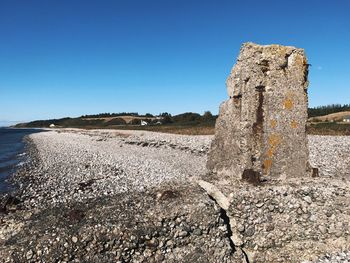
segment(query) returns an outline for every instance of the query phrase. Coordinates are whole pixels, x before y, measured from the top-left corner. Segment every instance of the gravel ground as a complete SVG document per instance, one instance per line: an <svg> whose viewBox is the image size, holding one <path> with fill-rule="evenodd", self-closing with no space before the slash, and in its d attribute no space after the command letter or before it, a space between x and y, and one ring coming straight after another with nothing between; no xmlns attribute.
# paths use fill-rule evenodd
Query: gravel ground
<svg viewBox="0 0 350 263"><path fill-rule="evenodd" d="M64 202L71 199L80 200L130 191L143 191L145 188L174 183L183 183L192 178L204 176L206 172L206 154L213 136L190 136L138 131L128 131L118 132L107 130L94 130L90 131L72 130L58 131L51 131L30 135L31 139L37 147L41 164L36 174L41 174L40 179L46 184L39 184L35 189L31 188L37 193L27 192L31 196L36 196L38 192L45 192L45 199L39 196L39 201L33 204L43 204L47 202ZM309 136L310 158L312 166L319 168L321 176L332 177L350 177L350 137L342 136Z"/></svg>
<svg viewBox="0 0 350 263"><path fill-rule="evenodd" d="M329 254L325 255L317 260L313 262L308 261L304 261L301 263L331 263L336 262L349 263L350 261L350 252L338 252L340 253Z"/></svg>
<svg viewBox="0 0 350 263"><path fill-rule="evenodd" d="M52 131L31 135L30 138L36 146L41 164L36 170L36 174L40 174L38 180L46 183L38 183L37 187L29 189L28 196L38 196L39 199L32 200L34 206L48 202L64 202L71 199L80 200L131 191L144 191L146 187L155 187L163 184L182 183L192 177L199 176L205 174L206 155L202 154L202 148L208 145L210 138L205 137L195 138L188 136L173 136L165 134L158 134L152 133L148 134L137 132L120 133L100 131L89 131L89 132L73 130L68 132L58 132ZM45 198L38 194L45 193ZM152 141L157 143L152 145Z"/></svg>
<svg viewBox="0 0 350 263"><path fill-rule="evenodd" d="M343 177L350 178L350 136L327 136L311 135L309 137L310 159L311 164L315 167L319 168L320 174L321 176L338 177Z"/></svg>
<svg viewBox="0 0 350 263"><path fill-rule="evenodd" d="M17 211L0 218L0 245L5 244L7 258L2 262L17 262L7 255L13 254L30 262L39 262L41 250L46 252L47 258L64 253L67 263L72 252L76 255L75 262L142 262L144 257L152 262L175 262L178 257L191 262L237 262L229 252L231 245L227 236L230 231L225 214L192 183L206 175L206 156L213 136L192 136L136 131L60 129L30 135L31 155L36 162L28 169L20 171L17 177L21 185L20 204L16 207L16 199L12 200L8 208ZM310 163L321 171L319 183L305 182L306 191L300 182L286 186L276 186L273 191L261 189L251 191L243 186L236 192L247 205L237 212L247 215L247 221L242 222L243 231L242 235L252 247L256 246L250 234L269 239L276 233L282 235L287 232L295 239L303 242L318 235L324 247L319 249L324 252L330 239L348 237L347 222L343 222L350 212L348 203L343 203L347 196L350 174L350 137L340 136L309 136ZM287 225L295 219L300 221L296 227L299 232L282 230L277 225L275 230L258 219L263 208L267 220L281 220ZM324 256L313 262L350 262L349 253L345 251ZM149 228L150 221L162 227L161 234L135 240L132 236L138 236L140 231ZM86 230L75 233L67 221L60 230L50 227L72 217L77 225ZM125 247L116 243L114 233L122 233ZM251 229L249 216L256 217L255 234ZM337 180L323 192L321 187L327 187L329 177ZM85 246L89 246L91 237L95 242L87 255ZM262 197L267 202L255 205L255 200ZM159 243L159 248L153 248L149 240ZM48 242L53 242L51 247L37 248ZM267 246L261 247L267 250L266 259L270 258ZM36 246L27 251L22 246ZM292 252L296 246L286 244ZM93 231L97 226L105 229L100 231ZM160 246L170 241L175 244ZM130 235L130 240L126 242L126 234ZM149 218L143 225L138 223ZM329 220L334 220L334 224L329 225ZM203 252L198 251L198 247L203 247ZM35 235L42 238L32 240ZM101 244L107 248L99 250ZM245 232L244 222L248 222ZM81 243L77 239L88 240ZM283 251L277 252L286 257ZM343 186L342 180L348 181ZM118 254L107 254L113 251ZM74 252L68 250L75 247ZM311 196L311 201L305 195ZM193 233L207 233L198 235Z"/></svg>

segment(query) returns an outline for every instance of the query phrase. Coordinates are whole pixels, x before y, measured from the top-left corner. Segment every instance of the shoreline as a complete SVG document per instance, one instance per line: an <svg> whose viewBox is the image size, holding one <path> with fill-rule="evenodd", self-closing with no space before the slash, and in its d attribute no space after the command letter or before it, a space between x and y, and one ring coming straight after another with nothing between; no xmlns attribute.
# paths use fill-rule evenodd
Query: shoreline
<svg viewBox="0 0 350 263"><path fill-rule="evenodd" d="M34 143L29 137L29 135L25 135L23 139L25 144L23 154L24 152L26 156L26 160L23 165L16 167L15 171L6 179L6 182L10 184L12 189L6 192L0 193L0 213L6 213L12 212L19 208L22 202L22 195L23 193L30 183L30 177L27 177L26 174L34 170L34 166L40 162L37 157L36 148Z"/></svg>
<svg viewBox="0 0 350 263"><path fill-rule="evenodd" d="M31 134L27 139L27 149L31 162L15 174L14 179L19 184L18 199L22 202L10 205L10 213L0 215L0 262L15 262L15 258L23 262L57 261L78 262L175 262L240 262L240 254L234 253L228 237L229 229L235 229L234 223L228 224L221 208L195 183L196 179L211 180L205 169L206 155L211 138L207 136L197 137L141 132L133 132L70 130ZM341 175L349 161L343 157L350 141L336 137L313 136L309 138L311 159L321 167L321 178L293 180L286 184L269 185L250 189L244 183L224 188L236 190L224 192L241 210L236 211L238 222L245 227L240 234L245 243L246 253L252 253L254 246L258 247L259 262L271 262L283 258L285 262L301 262L294 259L315 260L326 253L349 250L350 232L350 219L346 212L350 207L348 202L350 186L350 180ZM263 239L280 243L263 243ZM342 158L342 163L333 158ZM255 200L265 200L262 204Z"/></svg>
<svg viewBox="0 0 350 263"><path fill-rule="evenodd" d="M2 177L3 186L0 192L0 196L11 195L16 191L16 186L14 180L15 175L21 172L21 170L27 168L30 161L30 152L29 148L30 140L29 136L34 133L43 132L43 129L29 128L22 128L24 129L7 127L1 130L5 133L6 138L1 140L5 143L5 156L10 153L11 159L5 159L11 161L12 165L7 167L10 168L5 172L5 176Z"/></svg>

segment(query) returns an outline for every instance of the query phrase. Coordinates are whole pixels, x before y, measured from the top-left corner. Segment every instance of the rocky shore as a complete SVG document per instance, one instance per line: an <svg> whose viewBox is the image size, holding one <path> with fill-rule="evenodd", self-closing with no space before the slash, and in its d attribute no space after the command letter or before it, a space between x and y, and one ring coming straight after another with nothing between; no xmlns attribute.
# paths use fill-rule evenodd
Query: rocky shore
<svg viewBox="0 0 350 263"><path fill-rule="evenodd" d="M200 178L210 182L211 176L206 169L206 156L213 136L185 136L136 131L62 129L33 134L28 137L28 151L32 161L21 168L13 178L19 186L15 197L2 197L0 211L0 262L344 262L349 261L350 227L350 137L332 136L309 136L311 165L320 169L320 177L303 179L298 181L292 180L286 184L252 186L242 182L233 189L223 185L223 192L229 198L234 214L229 214L196 183ZM233 243L230 237L236 233L242 243Z"/></svg>

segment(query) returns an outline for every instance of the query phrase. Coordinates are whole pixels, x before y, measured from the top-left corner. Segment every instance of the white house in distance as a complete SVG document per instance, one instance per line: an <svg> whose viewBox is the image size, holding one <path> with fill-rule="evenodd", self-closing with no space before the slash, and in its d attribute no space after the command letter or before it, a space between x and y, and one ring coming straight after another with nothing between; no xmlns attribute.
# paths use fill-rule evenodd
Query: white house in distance
<svg viewBox="0 0 350 263"><path fill-rule="evenodd" d="M55 124L50 124L49 127L51 128L55 128Z"/></svg>
<svg viewBox="0 0 350 263"><path fill-rule="evenodd" d="M145 126L148 125L148 122L141 120L141 126Z"/></svg>
<svg viewBox="0 0 350 263"><path fill-rule="evenodd" d="M350 114L349 116L345 116L343 120L343 122L345 122L350 123Z"/></svg>

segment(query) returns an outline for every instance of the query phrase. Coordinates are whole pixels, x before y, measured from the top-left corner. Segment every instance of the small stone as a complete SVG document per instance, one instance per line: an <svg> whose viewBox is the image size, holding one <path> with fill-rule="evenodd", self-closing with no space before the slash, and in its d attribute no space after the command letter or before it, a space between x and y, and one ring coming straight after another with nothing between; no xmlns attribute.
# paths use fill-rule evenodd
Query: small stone
<svg viewBox="0 0 350 263"><path fill-rule="evenodd" d="M317 220L317 216L315 215L311 215L309 219L310 221L315 222Z"/></svg>
<svg viewBox="0 0 350 263"><path fill-rule="evenodd" d="M259 202L261 203L257 203L256 206L256 207L260 208L265 205L263 204L265 203Z"/></svg>
<svg viewBox="0 0 350 263"><path fill-rule="evenodd" d="M332 216L332 212L330 211L326 211L326 213L325 213L327 217L331 217Z"/></svg>
<svg viewBox="0 0 350 263"><path fill-rule="evenodd" d="M335 225L333 224L331 224L328 230L328 233L331 234L335 233L336 232Z"/></svg>
<svg viewBox="0 0 350 263"><path fill-rule="evenodd" d="M242 246L244 243L240 236L235 234L232 234L231 239L235 245L236 246Z"/></svg>
<svg viewBox="0 0 350 263"><path fill-rule="evenodd" d="M29 260L33 257L33 252L34 251L30 250L26 253L26 257L28 261Z"/></svg>
<svg viewBox="0 0 350 263"><path fill-rule="evenodd" d="M223 226L220 226L217 228L223 232L226 232L227 230L227 226L225 225L221 225Z"/></svg>
<svg viewBox="0 0 350 263"><path fill-rule="evenodd" d="M172 240L168 240L166 243L166 247L173 247L174 243Z"/></svg>
<svg viewBox="0 0 350 263"><path fill-rule="evenodd" d="M305 212L302 216L302 217L304 220L308 220L309 218L309 214L305 214Z"/></svg>
<svg viewBox="0 0 350 263"><path fill-rule="evenodd" d="M163 254L158 254L155 256L156 262L163 262L165 258Z"/></svg>
<svg viewBox="0 0 350 263"><path fill-rule="evenodd" d="M74 237L73 235L72 240L73 243L77 243L78 239L75 235Z"/></svg>
<svg viewBox="0 0 350 263"><path fill-rule="evenodd" d="M313 203L312 202L312 200L310 196L306 196L302 199L305 201L309 204Z"/></svg>
<svg viewBox="0 0 350 263"><path fill-rule="evenodd" d="M327 233L327 229L324 225L320 225L318 228L322 234L326 234Z"/></svg>
<svg viewBox="0 0 350 263"><path fill-rule="evenodd" d="M303 213L307 213L308 211L306 206L302 206L301 208L303 212Z"/></svg>
<svg viewBox="0 0 350 263"><path fill-rule="evenodd" d="M198 236L202 235L202 230L198 228L196 228L193 232L193 234Z"/></svg>
<svg viewBox="0 0 350 263"><path fill-rule="evenodd" d="M245 231L246 236L253 236L255 232L255 228L256 227L252 226L248 228L247 227L246 233Z"/></svg>
<svg viewBox="0 0 350 263"><path fill-rule="evenodd" d="M158 240L157 240L153 238L153 239L146 241L146 246L151 247L157 247L159 244Z"/></svg>
<svg viewBox="0 0 350 263"><path fill-rule="evenodd" d="M269 232L274 230L274 225L272 224L268 224L266 227L266 231L268 231Z"/></svg>
<svg viewBox="0 0 350 263"><path fill-rule="evenodd" d="M178 225L182 222L182 221L180 217L176 218L175 222L177 226Z"/></svg>
<svg viewBox="0 0 350 263"><path fill-rule="evenodd" d="M162 240L161 242L160 240L159 245L160 248L164 246L165 244Z"/></svg>
<svg viewBox="0 0 350 263"><path fill-rule="evenodd" d="M188 234L188 232L186 231L182 231L177 235L180 237L186 237Z"/></svg>
<svg viewBox="0 0 350 263"><path fill-rule="evenodd" d="M245 228L246 227L242 224L238 224L237 229L239 232L244 232Z"/></svg>
<svg viewBox="0 0 350 263"><path fill-rule="evenodd" d="M344 234L344 232L340 230L338 230L335 232L335 236L339 238L340 237Z"/></svg>

